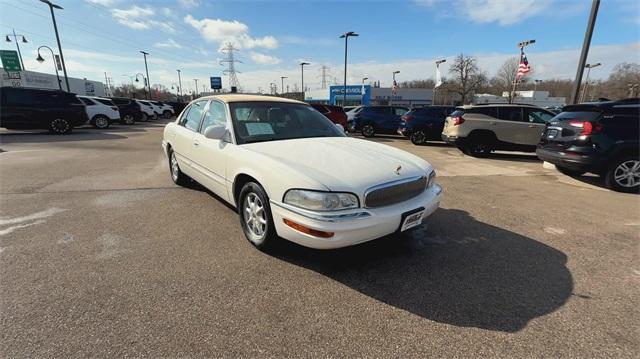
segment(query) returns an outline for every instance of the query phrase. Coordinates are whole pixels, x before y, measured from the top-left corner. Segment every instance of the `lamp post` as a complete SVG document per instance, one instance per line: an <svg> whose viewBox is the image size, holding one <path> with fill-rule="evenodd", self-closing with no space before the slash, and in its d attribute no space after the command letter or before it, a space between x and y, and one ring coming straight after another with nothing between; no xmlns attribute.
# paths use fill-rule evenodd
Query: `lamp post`
<svg viewBox="0 0 640 359"><path fill-rule="evenodd" d="M62 87L61 82L58 71L55 61L55 55L52 49L45 45L41 45L43 46L38 47L37 51L38 55L36 59L39 63L42 63L46 60L41 56L40 51L40 49L44 48L48 49L51 53L52 57L52 60L60 91L62 91Z"/></svg>
<svg viewBox="0 0 640 359"><path fill-rule="evenodd" d="M517 47L520 49L520 60L522 60L522 56L524 47L525 47L536 42L536 40L532 39L533 40L529 40L518 43ZM517 78L514 78L512 90L511 95L509 98L509 103L512 103L515 96L515 93L518 80Z"/></svg>
<svg viewBox="0 0 640 359"><path fill-rule="evenodd" d="M534 82L534 93L537 89L537 85L542 82L543 82L543 80L537 79L535 79Z"/></svg>
<svg viewBox="0 0 640 359"><path fill-rule="evenodd" d="M447 61L445 60L447 59L440 59L442 60L438 60L435 62L436 68L436 80L434 84L433 96L432 105L436 105L436 99L437 87L439 87L440 86L442 82L440 76L439 69L439 65Z"/></svg>
<svg viewBox="0 0 640 359"><path fill-rule="evenodd" d="M345 40L345 46L344 67L344 72L343 93L343 102L342 107L346 106L346 92L347 83L346 85L347 77L347 66L348 44L348 39L351 35L351 37L356 37L360 35L352 31L343 34L338 38L344 38Z"/></svg>
<svg viewBox="0 0 640 359"><path fill-rule="evenodd" d="M397 70L395 72L394 70L392 74L393 78L392 93L393 94L391 95L395 95L397 90L397 84L395 79L395 75L401 72ZM392 100L393 96L391 97L390 101L390 104L392 104Z"/></svg>
<svg viewBox="0 0 640 359"><path fill-rule="evenodd" d="M304 84L304 66L306 65L310 65L310 63L306 62L302 62L300 63L301 69L301 90L303 94L303 102L304 100L304 95L305 91Z"/></svg>
<svg viewBox="0 0 640 359"><path fill-rule="evenodd" d="M270 93L273 94L274 94L275 90L274 91L275 87L275 83L270 83Z"/></svg>
<svg viewBox="0 0 640 359"><path fill-rule="evenodd" d="M364 100L365 90L364 84L367 79L368 81L368 77L364 77L362 78L361 95L361 105L365 105L363 103Z"/></svg>
<svg viewBox="0 0 640 359"><path fill-rule="evenodd" d="M53 8L61 10L64 9L60 6L55 4L48 0L39 0L48 5L50 9L51 14L55 32L58 48L62 64L64 76L65 76L65 81L68 93L70 91L70 87L64 58L62 50L56 22Z"/></svg>
<svg viewBox="0 0 640 359"><path fill-rule="evenodd" d="M281 76L281 90L283 95L284 93L284 79L289 78L285 76Z"/></svg>
<svg viewBox="0 0 640 359"><path fill-rule="evenodd" d="M147 63L147 59L146 57L150 54L144 51L140 51L140 53L142 53L144 57L145 67L147 83L146 85L147 85L148 90L146 98L148 101L150 98L151 91L150 86L150 82Z"/></svg>
<svg viewBox="0 0 640 359"><path fill-rule="evenodd" d="M140 73L136 73L135 76L135 81L136 83L139 82L139 76L142 76L143 80L145 95L146 95L145 98L148 99L147 91L147 87L148 79L144 77L144 74ZM132 84L133 86L133 83Z"/></svg>
<svg viewBox="0 0 640 359"><path fill-rule="evenodd" d="M584 102L586 98L586 96L588 89L588 84L590 72L591 69L597 67L601 65L601 63L596 63L594 64L586 64L585 66L588 70L587 69L587 74L585 79L585 83L580 102Z"/></svg>
<svg viewBox="0 0 640 359"><path fill-rule="evenodd" d="M181 76L181 70L179 69L177 69L178 77L178 88L180 92L179 93L180 99L179 97L179 102L183 101L182 100L182 93Z"/></svg>
<svg viewBox="0 0 640 359"><path fill-rule="evenodd" d="M179 94L179 93L181 89L179 85L174 82L175 83L172 83L171 89L174 90L175 88L176 92L176 95L178 98Z"/></svg>
<svg viewBox="0 0 640 359"><path fill-rule="evenodd" d="M592 36L599 7L600 3L600 0L593 0L592 3L589 19L588 21L580 57L578 63L577 70L573 86L571 100L570 104L577 104L579 97L579 92L581 84L584 67L585 67Z"/></svg>
<svg viewBox="0 0 640 359"><path fill-rule="evenodd" d="M15 29L12 29L12 34L6 34L6 42L11 42L10 36L13 36L14 40L16 44L17 50L19 57L22 69L22 70L26 70L24 64L21 53L19 45L19 41L17 39L18 35L22 37L22 42L24 43L28 43L24 35L18 34L15 33Z"/></svg>
<svg viewBox="0 0 640 359"><path fill-rule="evenodd" d="M194 93L199 96L198 85L198 79L193 79L195 83L195 89Z"/></svg>

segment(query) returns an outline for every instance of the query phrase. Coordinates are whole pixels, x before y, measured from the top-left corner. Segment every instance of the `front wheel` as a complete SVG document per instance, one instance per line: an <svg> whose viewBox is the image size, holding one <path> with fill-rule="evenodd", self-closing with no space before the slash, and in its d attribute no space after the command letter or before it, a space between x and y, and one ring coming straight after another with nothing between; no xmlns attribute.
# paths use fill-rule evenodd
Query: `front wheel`
<svg viewBox="0 0 640 359"><path fill-rule="evenodd" d="M72 131L72 127L68 120L61 118L54 118L50 123L49 128L50 132L54 133L55 134L67 134L71 132Z"/></svg>
<svg viewBox="0 0 640 359"><path fill-rule="evenodd" d="M628 193L635 193L640 192L640 160L637 156L631 155L627 155L613 161L613 162L605 174L605 183L608 188L616 191Z"/></svg>
<svg viewBox="0 0 640 359"><path fill-rule="evenodd" d="M92 122L93 127L99 129L106 129L110 126L109 120L106 116L100 115L96 115L98 116L95 116Z"/></svg>
<svg viewBox="0 0 640 359"><path fill-rule="evenodd" d="M176 155L174 151L170 149L169 156L169 163L170 167L171 177L174 183L178 185L183 186L187 185L189 181L189 177L180 170Z"/></svg>
<svg viewBox="0 0 640 359"><path fill-rule="evenodd" d="M422 145L426 143L426 135L423 131L419 130L413 132L410 137L411 142L416 145Z"/></svg>
<svg viewBox="0 0 640 359"><path fill-rule="evenodd" d="M142 122L146 122L149 121L149 117L146 113L142 113L141 120Z"/></svg>
<svg viewBox="0 0 640 359"><path fill-rule="evenodd" d="M165 119L169 119L173 116L172 115L171 111L167 110L163 113Z"/></svg>
<svg viewBox="0 0 640 359"><path fill-rule="evenodd" d="M122 118L121 123L123 123L127 125L131 125L135 124L135 119L133 115L129 114L127 114Z"/></svg>
<svg viewBox="0 0 640 359"><path fill-rule="evenodd" d="M375 130L372 124L366 124L362 126L361 131L362 135L365 137L373 137L375 134Z"/></svg>
<svg viewBox="0 0 640 359"><path fill-rule="evenodd" d="M473 157L482 158L486 157L490 155L492 151L492 147L490 145L488 141L481 139L474 139L468 142L470 143L465 144L463 148L463 152L468 155Z"/></svg>
<svg viewBox="0 0 640 359"><path fill-rule="evenodd" d="M242 228L245 236L250 243L260 250L265 250L275 242L278 238L276 233L272 216L270 209L268 196L260 185L254 182L248 182L242 187L238 200L238 211Z"/></svg>

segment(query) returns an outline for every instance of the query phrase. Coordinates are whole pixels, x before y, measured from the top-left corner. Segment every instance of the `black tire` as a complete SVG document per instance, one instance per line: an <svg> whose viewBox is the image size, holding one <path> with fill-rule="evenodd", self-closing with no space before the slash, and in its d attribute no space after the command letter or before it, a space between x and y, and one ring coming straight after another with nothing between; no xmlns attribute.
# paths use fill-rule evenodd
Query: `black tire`
<svg viewBox="0 0 640 359"><path fill-rule="evenodd" d="M189 184L190 178L181 171L177 162L176 156L173 150L169 149L169 165L171 177L174 183L180 186L185 186Z"/></svg>
<svg viewBox="0 0 640 359"><path fill-rule="evenodd" d="M368 138L376 136L375 135L375 129L373 125L371 124L366 124L361 127L361 133L364 137L368 137Z"/></svg>
<svg viewBox="0 0 640 359"><path fill-rule="evenodd" d="M141 122L145 122L149 121L149 116L145 113L143 112L141 117L140 120Z"/></svg>
<svg viewBox="0 0 640 359"><path fill-rule="evenodd" d="M279 239L276 232L272 215L270 210L269 199L265 191L258 183L252 182L248 182L242 188L238 197L237 207L242 229L247 240L258 249L263 251L274 245ZM253 200L256 206L249 210L247 208L248 204Z"/></svg>
<svg viewBox="0 0 640 359"><path fill-rule="evenodd" d="M164 118L166 119L170 119L172 116L171 111L167 110L166 109L163 113Z"/></svg>
<svg viewBox="0 0 640 359"><path fill-rule="evenodd" d="M611 164L604 175L605 179L605 185L609 188L615 191L627 193L636 193L640 192L640 158L636 155L627 155L616 158Z"/></svg>
<svg viewBox="0 0 640 359"><path fill-rule="evenodd" d="M155 113L151 116L151 120L156 121L154 120L158 120L159 116L158 113L154 112Z"/></svg>
<svg viewBox="0 0 640 359"><path fill-rule="evenodd" d="M49 131L52 133L60 135L67 134L71 132L72 132L72 127L71 123L67 120L63 118L55 118L50 122L49 127Z"/></svg>
<svg viewBox="0 0 640 359"><path fill-rule="evenodd" d="M492 143L493 142L489 137L485 136L474 136L466 141L466 142L463 146L463 152L468 155L473 157L482 158L489 156L493 150Z"/></svg>
<svg viewBox="0 0 640 359"><path fill-rule="evenodd" d="M423 130L412 131L410 138L411 142L415 145L423 145L427 142L426 137L427 139L426 134Z"/></svg>
<svg viewBox="0 0 640 359"><path fill-rule="evenodd" d="M132 114L128 114L121 118L121 119L120 123L123 124L127 125L131 125L135 124L135 118Z"/></svg>
<svg viewBox="0 0 640 359"><path fill-rule="evenodd" d="M101 129L105 129L109 128L110 124L109 118L103 115L97 115L92 119L91 123L94 128Z"/></svg>
<svg viewBox="0 0 640 359"><path fill-rule="evenodd" d="M580 171L568 169L568 168L556 165L556 169L560 172L568 176L573 177L577 177L582 175L587 172L583 171Z"/></svg>

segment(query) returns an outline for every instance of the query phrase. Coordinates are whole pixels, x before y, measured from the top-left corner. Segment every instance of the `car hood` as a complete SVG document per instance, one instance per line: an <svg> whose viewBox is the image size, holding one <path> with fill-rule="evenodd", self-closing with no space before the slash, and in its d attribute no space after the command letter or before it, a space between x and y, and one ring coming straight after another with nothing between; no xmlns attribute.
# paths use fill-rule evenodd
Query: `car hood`
<svg viewBox="0 0 640 359"><path fill-rule="evenodd" d="M334 191L347 191L362 195L367 188L383 183L404 179L410 177L427 175L432 169L431 165L422 159L404 151L388 146L365 140L346 137L323 137L262 142L242 145L247 149L261 154L281 163L299 174L310 178L322 184L328 189ZM399 166L399 174L395 173Z"/></svg>

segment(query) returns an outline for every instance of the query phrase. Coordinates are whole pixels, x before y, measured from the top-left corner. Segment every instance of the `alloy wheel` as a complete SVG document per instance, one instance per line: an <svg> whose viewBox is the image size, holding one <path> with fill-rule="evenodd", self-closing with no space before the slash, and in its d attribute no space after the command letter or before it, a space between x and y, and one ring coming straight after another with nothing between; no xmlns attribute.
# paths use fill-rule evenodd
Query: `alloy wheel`
<svg viewBox="0 0 640 359"><path fill-rule="evenodd" d="M53 132L60 134L68 132L70 128L68 121L58 118L59 119L54 119L51 123L51 128Z"/></svg>
<svg viewBox="0 0 640 359"><path fill-rule="evenodd" d="M420 131L416 131L411 135L411 139L412 143L417 144L424 144L425 142L426 136L424 132Z"/></svg>
<svg viewBox="0 0 640 359"><path fill-rule="evenodd" d="M171 175L174 182L178 182L179 173L179 169L177 159L175 153L176 152L171 152L170 164L171 166Z"/></svg>
<svg viewBox="0 0 640 359"><path fill-rule="evenodd" d="M374 130L373 126L369 125L366 125L362 127L362 134L366 137L372 137L374 134Z"/></svg>
<svg viewBox="0 0 640 359"><path fill-rule="evenodd" d="M124 120L125 124L129 125L134 124L135 120L134 121L133 115L132 115L128 114L130 115L125 115Z"/></svg>
<svg viewBox="0 0 640 359"><path fill-rule="evenodd" d="M103 117L98 117L97 119L96 117L95 123L96 127L100 128L101 129L107 128L109 126L109 122L107 118Z"/></svg>
<svg viewBox="0 0 640 359"><path fill-rule="evenodd" d="M252 242L258 245L263 241L267 228L267 220L264 205L256 193L250 192L252 193L247 194L244 200L243 209L243 218L246 224L246 227L250 235L249 238Z"/></svg>
<svg viewBox="0 0 640 359"><path fill-rule="evenodd" d="M617 184L625 188L633 188L640 185L640 160L629 160L623 162L618 165L614 171L614 179Z"/></svg>

